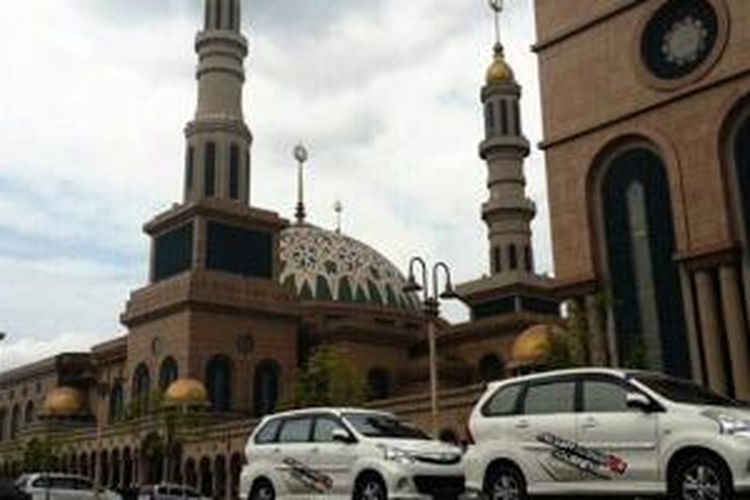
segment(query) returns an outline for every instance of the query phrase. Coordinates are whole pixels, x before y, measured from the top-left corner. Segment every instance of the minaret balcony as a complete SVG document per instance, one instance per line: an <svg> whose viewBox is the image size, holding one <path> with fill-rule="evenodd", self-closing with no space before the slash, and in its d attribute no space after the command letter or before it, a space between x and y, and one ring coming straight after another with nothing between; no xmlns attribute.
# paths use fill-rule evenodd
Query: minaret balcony
<svg viewBox="0 0 750 500"><path fill-rule="evenodd" d="M522 200L494 199L483 203L482 208L482 213L485 220L502 215L508 216L510 214L519 213L530 220L536 215L537 208L535 203L529 197Z"/></svg>
<svg viewBox="0 0 750 500"><path fill-rule="evenodd" d="M530 153L530 146L528 141L525 137L518 135L493 135L480 143L479 149L479 153L482 159L488 160L495 156L510 157L516 157L525 158Z"/></svg>

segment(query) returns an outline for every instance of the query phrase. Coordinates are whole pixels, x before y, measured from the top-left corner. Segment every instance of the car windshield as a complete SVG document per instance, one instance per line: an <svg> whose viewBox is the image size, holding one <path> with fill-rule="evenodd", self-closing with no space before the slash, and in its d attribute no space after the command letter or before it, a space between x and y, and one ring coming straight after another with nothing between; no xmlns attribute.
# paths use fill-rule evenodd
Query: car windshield
<svg viewBox="0 0 750 500"><path fill-rule="evenodd" d="M687 381L656 374L636 374L633 378L650 389L656 392L667 399L677 403L714 406L730 406L734 407L739 406L737 402L733 400L713 392L703 387Z"/></svg>
<svg viewBox="0 0 750 500"><path fill-rule="evenodd" d="M413 425L386 414L368 413L363 412L361 413L345 413L343 416L359 433L367 437L429 440L431 438L421 430Z"/></svg>

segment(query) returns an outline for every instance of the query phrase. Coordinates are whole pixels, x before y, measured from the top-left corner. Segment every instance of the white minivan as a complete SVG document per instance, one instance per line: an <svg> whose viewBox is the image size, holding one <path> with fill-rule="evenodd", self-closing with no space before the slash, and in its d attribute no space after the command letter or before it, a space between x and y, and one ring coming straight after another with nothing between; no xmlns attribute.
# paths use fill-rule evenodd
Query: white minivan
<svg viewBox="0 0 750 500"><path fill-rule="evenodd" d="M335 498L351 500L421 499L435 498L456 500L465 491L461 449L432 439L419 429L389 413L359 409L333 408L316 408L277 414L263 419L249 439L246 449L247 463L241 474L240 498L252 500Z"/></svg>
<svg viewBox="0 0 750 500"><path fill-rule="evenodd" d="M608 369L577 369L531 375L491 384L474 409L470 418L469 430L475 443L464 456L468 486L480 489L491 499L526 499L528 495L582 496L587 495L656 495L669 494L671 498L689 500L725 500L750 489L750 408L692 383L655 373Z"/></svg>

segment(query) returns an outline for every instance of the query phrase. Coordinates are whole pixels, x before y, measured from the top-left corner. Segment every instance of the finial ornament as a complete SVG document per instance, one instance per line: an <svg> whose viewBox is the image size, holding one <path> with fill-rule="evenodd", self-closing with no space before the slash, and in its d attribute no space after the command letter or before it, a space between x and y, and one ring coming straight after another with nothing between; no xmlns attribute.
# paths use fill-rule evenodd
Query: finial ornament
<svg viewBox="0 0 750 500"><path fill-rule="evenodd" d="M500 15L503 10L504 6L504 0L488 0L490 8L492 9L494 13L496 46L501 43L500 36Z"/></svg>
<svg viewBox="0 0 750 500"><path fill-rule="evenodd" d="M342 213L344 208L342 203L341 200L337 200L334 204L334 211L336 212L337 220L336 232L340 234L341 233Z"/></svg>
<svg viewBox="0 0 750 500"><path fill-rule="evenodd" d="M294 147L293 154L298 163L298 200L295 214L296 220L298 224L303 224L305 220L306 214L304 200L304 175L303 173L304 165L307 161L309 157L308 151L302 143L300 143Z"/></svg>

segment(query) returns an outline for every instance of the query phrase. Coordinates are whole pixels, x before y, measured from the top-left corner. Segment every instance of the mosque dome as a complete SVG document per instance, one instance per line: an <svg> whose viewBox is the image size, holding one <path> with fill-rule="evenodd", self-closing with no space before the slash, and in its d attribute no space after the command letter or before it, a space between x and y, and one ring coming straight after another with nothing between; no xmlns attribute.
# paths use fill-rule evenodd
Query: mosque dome
<svg viewBox="0 0 750 500"><path fill-rule="evenodd" d="M397 267L370 246L338 232L326 230L309 224L296 224L282 231L280 238L281 284L292 290L303 300L332 301L369 304L416 311L420 305L416 297L403 291L406 280Z"/></svg>
<svg viewBox="0 0 750 500"><path fill-rule="evenodd" d="M512 69L505 60L503 48L500 44L497 44L494 49L494 56L493 61L487 71L486 80L488 84L494 84L514 81L514 74Z"/></svg>
<svg viewBox="0 0 750 500"><path fill-rule="evenodd" d="M166 404L179 405L203 405L207 403L208 399L207 391L203 383L194 379L183 378L175 381L168 387L165 396Z"/></svg>
<svg viewBox="0 0 750 500"><path fill-rule="evenodd" d="M514 367L536 365L543 363L549 355L552 347L553 337L554 333L550 325L540 324L531 327L523 331L516 339L512 347L511 363Z"/></svg>
<svg viewBox="0 0 750 500"><path fill-rule="evenodd" d="M85 396L80 390L70 387L61 386L49 391L45 397L42 410L42 415L47 418L62 418L79 416L86 413L85 404L86 400Z"/></svg>

